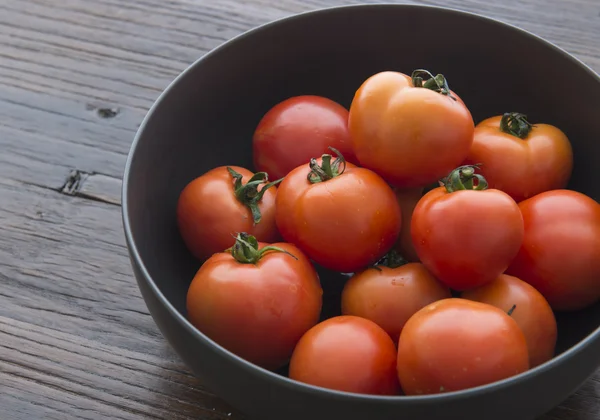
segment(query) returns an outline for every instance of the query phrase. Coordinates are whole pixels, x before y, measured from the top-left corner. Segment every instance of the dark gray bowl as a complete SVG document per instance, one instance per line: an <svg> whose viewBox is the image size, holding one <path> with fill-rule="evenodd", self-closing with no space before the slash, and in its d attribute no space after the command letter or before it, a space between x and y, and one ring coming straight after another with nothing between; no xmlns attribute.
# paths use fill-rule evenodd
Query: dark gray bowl
<svg viewBox="0 0 600 420"><path fill-rule="evenodd" d="M229 164L251 166L251 138L258 121L271 106L292 95L321 94L348 106L356 89L369 75L386 69L410 72L417 67L443 73L472 111L475 120L512 110L527 113L534 122L547 122L561 127L572 140L575 154L575 170L570 187L600 200L600 170L596 165L600 151L600 80L594 72L560 49L524 31L480 16L441 8L401 5L367 5L333 8L294 16L257 28L221 46L193 64L169 86L149 112L134 141L125 170L123 188L123 216L125 233L137 282L153 318L170 344L205 385L251 418L259 420L367 420L401 419L430 420L527 420L543 414L571 394L600 366L600 305L572 315L558 314L559 330L557 357L544 365L507 380L474 389L435 396L405 397L378 397L336 392L297 383L279 374L265 371L224 350L192 327L186 319L185 300L187 288L199 264L185 249L175 225L176 198L186 183L215 166ZM320 270L326 294L326 317L337 312L341 278Z"/></svg>

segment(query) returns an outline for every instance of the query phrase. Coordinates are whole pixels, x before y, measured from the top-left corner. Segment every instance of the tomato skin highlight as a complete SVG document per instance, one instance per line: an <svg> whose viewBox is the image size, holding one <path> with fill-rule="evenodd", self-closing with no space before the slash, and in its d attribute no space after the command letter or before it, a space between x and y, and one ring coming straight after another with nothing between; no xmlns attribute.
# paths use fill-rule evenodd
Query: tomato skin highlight
<svg viewBox="0 0 600 420"><path fill-rule="evenodd" d="M266 369L275 370L286 364L291 356L295 346L304 333L318 323L322 304L322 289L315 269L303 253L294 245L286 243L271 244L287 251L298 259L281 252L269 252L255 264L240 263L229 253L218 253L209 258L197 272L188 290L186 303L189 321L199 330L217 343L242 358ZM259 243L259 249L265 248L266 244Z"/></svg>
<svg viewBox="0 0 600 420"><path fill-rule="evenodd" d="M356 92L350 107L348 124L355 154L361 166L371 169L380 175L391 184L401 188L422 187L438 180L463 162L469 151L473 140L474 124L470 111L454 92L450 92L455 99L426 88L418 88L414 86L410 76L399 72L385 71L371 76L365 81Z"/></svg>
<svg viewBox="0 0 600 420"><path fill-rule="evenodd" d="M462 298L490 304L506 312L510 311L514 307L510 316L517 322L524 334L528 345L530 365L531 368L538 366L554 357L557 338L557 326L554 314L550 306L542 294L529 284L513 276L502 274L492 282L478 288L472 289L463 293Z"/></svg>
<svg viewBox="0 0 600 420"><path fill-rule="evenodd" d="M402 388L406 395L420 395L462 390L495 382L529 370L528 349L524 334L514 320L503 311L491 305L458 298L450 298L433 303L422 309L409 319L400 336L398 348L397 371Z"/></svg>
<svg viewBox="0 0 600 420"><path fill-rule="evenodd" d="M275 105L264 115L257 127L253 136L253 162L256 170L267 172L273 180L282 178L299 165L309 161L311 157L327 153L330 146L340 151L349 162L358 163L354 156L347 124L348 118L348 110L333 100L324 97L313 95L302 95L289 98Z"/></svg>
<svg viewBox="0 0 600 420"><path fill-rule="evenodd" d="M345 170L342 174L326 181L313 184L306 179L310 170L309 165L301 165L288 174L279 186L276 201L276 223L279 231L285 240L296 245L310 258L325 268L345 273L355 272L376 262L393 246L397 239L401 226L401 210L394 192L384 180L372 171L347 163ZM322 164L322 158L318 158L317 163Z"/></svg>
<svg viewBox="0 0 600 420"><path fill-rule="evenodd" d="M396 346L386 332L370 320L352 316L337 316L326 320L316 325L303 336L296 347L290 362L289 373L290 378L301 382L334 390L375 395L398 395L400 391L396 370Z"/></svg>
<svg viewBox="0 0 600 420"><path fill-rule="evenodd" d="M367 269L357 273L346 282L342 294L342 314L358 316L373 321L387 332L395 343L397 343L402 329L410 317L419 310L429 304L442 299L451 297L450 290L436 279L419 263L410 263L394 268L382 266Z"/></svg>
<svg viewBox="0 0 600 420"><path fill-rule="evenodd" d="M565 134L558 128L548 124L534 124L526 138L522 139L499 129L502 116L495 116L484 120L475 127L473 142L465 164L481 164L480 172L487 180L490 188L499 189L505 192L518 202L545 191L565 188L571 176L573 165L573 151L569 140Z"/></svg>
<svg viewBox="0 0 600 420"><path fill-rule="evenodd" d="M552 190L537 195L519 203L525 224L525 234L519 252L505 272L527 282L537 289L547 300L553 309L559 311L572 311L584 309L600 301L600 204L584 194L569 190Z"/></svg>
<svg viewBox="0 0 600 420"><path fill-rule="evenodd" d="M197 259L204 260L215 253L221 252L233 245L235 241L235 235L239 232L246 232L254 236L260 241L271 242L276 241L279 237L275 221L275 200L277 187L273 186L267 189L258 205L261 212L261 220L258 224L254 224L251 210L237 199L234 193L234 180L225 165L211 170L191 181L181 192L176 209L178 229L186 246ZM244 184L254 175L250 170L236 166L229 166L235 171L242 175Z"/></svg>
<svg viewBox="0 0 600 420"><path fill-rule="evenodd" d="M488 283L504 272L518 251L524 235L523 219L518 206L511 197L502 191L491 189L479 191L475 190L461 190L448 193L445 187L438 187L428 192L419 202L414 211L411 223L411 234L415 249L422 263L436 278L454 290L461 291Z"/></svg>

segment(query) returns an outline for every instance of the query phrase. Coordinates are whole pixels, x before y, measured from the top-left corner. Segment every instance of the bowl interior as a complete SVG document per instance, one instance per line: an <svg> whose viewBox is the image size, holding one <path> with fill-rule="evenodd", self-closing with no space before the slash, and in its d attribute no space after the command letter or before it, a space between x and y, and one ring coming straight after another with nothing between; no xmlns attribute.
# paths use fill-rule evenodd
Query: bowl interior
<svg viewBox="0 0 600 420"><path fill-rule="evenodd" d="M532 122L546 122L560 127L572 141L575 155L575 167L570 187L600 201L600 183L594 182L600 171L595 165L600 153L600 81L596 74L558 49L520 30L477 16L434 8L388 5L335 9L297 16L255 30L224 45L197 62L172 84L152 110L138 134L125 181L127 185L125 212L141 259L152 279L169 302L184 316L187 287L200 263L191 257L179 238L174 211L179 193L188 182L217 165L241 165L252 169L251 142L253 132L263 114L276 103L291 96L303 94L323 95L349 107L355 91L366 78L379 71L394 70L409 73L418 67L445 74L451 88L459 94L471 110L476 123L486 117L513 110L526 113ZM558 353L568 349L600 326L600 303L587 310L570 314L557 314L559 325ZM345 277L320 269L325 295L324 318L339 313L339 296Z"/></svg>

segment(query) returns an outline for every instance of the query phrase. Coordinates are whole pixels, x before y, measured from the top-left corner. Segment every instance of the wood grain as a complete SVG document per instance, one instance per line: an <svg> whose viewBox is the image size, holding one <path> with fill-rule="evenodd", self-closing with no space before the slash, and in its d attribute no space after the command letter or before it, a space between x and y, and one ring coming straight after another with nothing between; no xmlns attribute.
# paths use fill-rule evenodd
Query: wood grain
<svg viewBox="0 0 600 420"><path fill-rule="evenodd" d="M136 130L149 107L171 80L191 62L236 34L276 18L312 9L359 2L336 0L167 0L2 0L0 8L0 233L0 418L9 420L52 419L239 419L244 418L202 387L163 340L149 315L132 275L121 229L120 188L124 162ZM483 0L421 1L485 14L530 30L574 54L596 71L600 71L600 3L594 0L510 0L494 3ZM590 420L600 418L600 372L569 399L545 416L542 420Z"/></svg>

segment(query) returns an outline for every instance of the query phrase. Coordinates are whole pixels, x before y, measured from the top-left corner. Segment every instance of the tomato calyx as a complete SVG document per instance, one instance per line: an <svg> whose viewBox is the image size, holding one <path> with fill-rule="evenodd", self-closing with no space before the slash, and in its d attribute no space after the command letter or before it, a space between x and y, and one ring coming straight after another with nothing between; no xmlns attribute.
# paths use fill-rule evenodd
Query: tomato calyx
<svg viewBox="0 0 600 420"><path fill-rule="evenodd" d="M334 178L344 173L346 166L346 161L342 154L336 149L330 146L329 149L333 151L336 155L336 159L332 162L331 160L333 156L329 154L324 154L321 156L322 162L320 166L315 158L311 158L309 163L310 171L307 176L308 181L313 184L326 181Z"/></svg>
<svg viewBox="0 0 600 420"><path fill-rule="evenodd" d="M503 114L500 123L500 131L512 135L521 139L527 138L534 125L529 122L526 115L521 113L515 112L509 112Z"/></svg>
<svg viewBox="0 0 600 420"><path fill-rule="evenodd" d="M412 72L411 77L412 83L414 87L421 88L425 88L449 97L456 101L457 99L452 95L446 79L442 74L438 74L435 76L427 70L423 69L417 69ZM424 79L425 76L427 80Z"/></svg>
<svg viewBox="0 0 600 420"><path fill-rule="evenodd" d="M239 173L230 167L226 167L234 180L234 193L237 199L251 210L254 225L260 223L262 216L258 204L268 189L273 186L281 182L283 178L272 182L268 182L268 174L265 172L259 172L254 174L246 184L243 184L242 180L243 176ZM259 192L258 188L261 184L265 184Z"/></svg>
<svg viewBox="0 0 600 420"><path fill-rule="evenodd" d="M513 313L516 308L516 306L518 305L514 304L513 305L509 310L508 312L507 310L507 315L512 316Z"/></svg>
<svg viewBox="0 0 600 420"><path fill-rule="evenodd" d="M475 170L479 168L479 163L474 165L467 165L461 166L455 169L445 178L441 182L446 189L448 193L450 193L461 190L485 190L488 186L487 180L480 174L476 174Z"/></svg>
<svg viewBox="0 0 600 420"><path fill-rule="evenodd" d="M272 245L266 246L259 250L258 241L253 235L242 232L235 237L236 241L234 245L224 252L230 252L234 259L238 262L244 264L257 264L267 252L282 252L292 257L297 260L298 258L289 252L281 248Z"/></svg>
<svg viewBox="0 0 600 420"><path fill-rule="evenodd" d="M380 266L384 266L392 269L400 267L408 263L408 260L402 257L402 255L394 248L393 248L387 253L371 267L370 267L382 272Z"/></svg>

